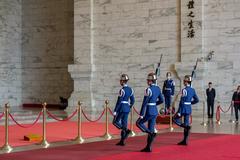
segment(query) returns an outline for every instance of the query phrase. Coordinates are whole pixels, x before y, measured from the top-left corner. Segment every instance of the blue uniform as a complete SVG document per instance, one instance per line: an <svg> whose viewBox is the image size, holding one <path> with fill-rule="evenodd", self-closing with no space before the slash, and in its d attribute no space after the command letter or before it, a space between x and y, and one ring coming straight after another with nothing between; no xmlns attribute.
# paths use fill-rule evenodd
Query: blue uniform
<svg viewBox="0 0 240 160"><path fill-rule="evenodd" d="M175 116L174 121L177 125L184 127L190 126L189 119L192 112L192 110L191 105L195 104L199 102L199 99L194 89L189 85L182 89L182 94L181 99L179 104L179 108L177 114L177 116ZM184 121L182 124L181 119L182 115L184 117Z"/></svg>
<svg viewBox="0 0 240 160"><path fill-rule="evenodd" d="M114 117L113 124L119 129L126 129L127 127L128 117L130 110L134 103L135 102L134 93L133 89L132 89L128 86L125 84L122 88L121 90L120 88L118 99L115 107L114 112L116 112L116 116ZM130 98L130 103L129 101Z"/></svg>
<svg viewBox="0 0 240 160"><path fill-rule="evenodd" d="M165 104L165 114L166 112L169 108L171 105L171 96L175 95L174 94L175 87L175 83L172 79L168 79L164 81L163 89L162 91L164 96Z"/></svg>
<svg viewBox="0 0 240 160"><path fill-rule="evenodd" d="M143 118L139 118L136 123L137 127L144 132L149 133L153 133L154 131L154 127L156 122L156 118L158 114L157 104L158 105L162 103L163 103L163 98L161 92L161 90L157 85L153 84L152 85L148 87L145 91L145 93L141 109L140 114ZM147 122L148 120L148 127L145 126L144 123Z"/></svg>

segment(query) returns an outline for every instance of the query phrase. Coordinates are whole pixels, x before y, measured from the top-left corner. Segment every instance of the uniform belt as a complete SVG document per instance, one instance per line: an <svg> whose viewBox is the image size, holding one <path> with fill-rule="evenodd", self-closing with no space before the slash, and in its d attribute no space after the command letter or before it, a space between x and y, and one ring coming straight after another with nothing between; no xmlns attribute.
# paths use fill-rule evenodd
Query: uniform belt
<svg viewBox="0 0 240 160"><path fill-rule="evenodd" d="M191 105L191 102L184 102L185 105Z"/></svg>
<svg viewBox="0 0 240 160"><path fill-rule="evenodd" d="M121 101L121 103L125 104L129 104L129 102L127 101Z"/></svg>
<svg viewBox="0 0 240 160"><path fill-rule="evenodd" d="M165 88L165 90L173 90L170 88Z"/></svg>
<svg viewBox="0 0 240 160"><path fill-rule="evenodd" d="M147 103L147 105L152 106L156 105L156 103Z"/></svg>

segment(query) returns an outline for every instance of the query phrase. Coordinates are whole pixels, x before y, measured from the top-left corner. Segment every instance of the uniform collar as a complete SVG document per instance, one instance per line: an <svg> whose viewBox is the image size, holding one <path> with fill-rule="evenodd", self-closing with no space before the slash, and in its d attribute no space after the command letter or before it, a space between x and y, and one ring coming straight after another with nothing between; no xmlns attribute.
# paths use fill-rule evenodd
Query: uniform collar
<svg viewBox="0 0 240 160"><path fill-rule="evenodd" d="M124 83L123 87L127 87L129 85L125 84Z"/></svg>

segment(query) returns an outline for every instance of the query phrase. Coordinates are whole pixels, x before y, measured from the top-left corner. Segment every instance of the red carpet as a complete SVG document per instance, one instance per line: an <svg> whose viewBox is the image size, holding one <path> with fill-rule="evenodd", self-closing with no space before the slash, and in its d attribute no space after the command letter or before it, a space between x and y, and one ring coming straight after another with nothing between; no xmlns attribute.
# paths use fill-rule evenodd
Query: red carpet
<svg viewBox="0 0 240 160"><path fill-rule="evenodd" d="M191 134L190 140L190 144L187 146L179 146L175 144L182 138L182 133L165 133L157 136L156 140L154 143L154 148L152 153L142 153L138 151L145 146L146 136L131 138L129 138L126 147L115 146L115 144L118 140L105 141L85 144L76 145L53 148L36 150L23 152L13 153L0 155L0 160L34 160L67 160L65 159L74 160L124 160L130 160L134 159L139 160L157 160L155 159L164 160L239 160L240 158L239 146L240 142L240 135L229 135L207 134ZM34 158L31 156L28 155L34 155Z"/></svg>
<svg viewBox="0 0 240 160"><path fill-rule="evenodd" d="M66 121L64 122L51 122L47 123L47 139L49 142L64 141L72 139L76 137L77 135L77 122ZM37 142L32 142L24 141L23 139L24 135L32 133L42 135L42 124L37 124L30 128L22 128L16 125L13 125L9 127L9 144L12 146L19 146L32 144ZM84 122L82 126L82 131L84 139L85 138L101 136L105 133L105 127L104 123L92 123ZM0 145L2 146L4 143L4 127L0 125ZM119 134L119 130L114 127L113 125L109 125L111 134ZM158 129L164 129L170 127L167 125L157 125ZM134 125L135 131L140 131L135 127Z"/></svg>

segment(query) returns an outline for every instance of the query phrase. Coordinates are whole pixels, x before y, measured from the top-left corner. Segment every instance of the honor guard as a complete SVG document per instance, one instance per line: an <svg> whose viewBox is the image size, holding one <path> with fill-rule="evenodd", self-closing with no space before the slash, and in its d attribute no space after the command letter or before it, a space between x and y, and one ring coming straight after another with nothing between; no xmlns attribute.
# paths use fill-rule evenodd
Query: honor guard
<svg viewBox="0 0 240 160"><path fill-rule="evenodd" d="M189 121L192 111L191 105L198 103L199 101L198 97L194 89L194 88L191 87L191 76L187 75L184 78L184 82L183 82L185 87L186 88L182 89L182 95L180 100L179 107L178 111L173 118L173 121L178 125L183 128L184 128L184 137L182 141L177 144L179 145L187 145L187 142L189 134L190 128L191 128L190 125ZM183 123L182 121L182 116L184 119Z"/></svg>
<svg viewBox="0 0 240 160"><path fill-rule="evenodd" d="M172 96L174 96L175 84L175 83L171 78L171 72L167 72L166 76L167 78L168 79L164 81L162 92L164 96L165 104L165 113L170 113L168 112L171 105Z"/></svg>
<svg viewBox="0 0 240 160"><path fill-rule="evenodd" d="M161 89L156 85L157 76L153 73L149 73L147 79L147 83L149 87L145 90L145 92L143 101L140 113L140 117L137 121L136 124L138 128L142 131L146 133L148 133L147 144L145 148L140 151L142 152L151 152L151 145L156 135L156 134L154 131L156 120L158 113L157 105L163 103L163 98L161 93ZM148 122L148 127L147 127L143 124L146 122Z"/></svg>
<svg viewBox="0 0 240 160"><path fill-rule="evenodd" d="M130 110L133 105L135 101L134 96L134 92L127 84L129 78L127 74L122 74L120 78L120 84L122 87L119 92L119 94L116 105L114 110L114 114L113 125L117 127L119 129L121 129L121 137L120 142L115 145L125 146L125 140L128 136L131 131L128 128L127 130L128 122L128 117ZM130 99L130 103L129 101Z"/></svg>

